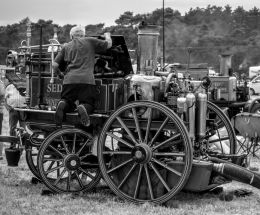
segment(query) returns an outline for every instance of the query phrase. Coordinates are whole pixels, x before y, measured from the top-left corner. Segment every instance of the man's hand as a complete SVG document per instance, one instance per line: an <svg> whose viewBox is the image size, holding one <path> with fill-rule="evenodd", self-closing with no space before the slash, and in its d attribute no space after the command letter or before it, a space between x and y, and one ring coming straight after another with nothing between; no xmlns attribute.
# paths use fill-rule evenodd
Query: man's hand
<svg viewBox="0 0 260 215"><path fill-rule="evenodd" d="M54 73L54 74L58 75L57 76L60 80L64 79L64 75L59 69L59 64L55 62L53 62L52 65Z"/></svg>
<svg viewBox="0 0 260 215"><path fill-rule="evenodd" d="M58 78L61 80L65 79L64 78L64 74L60 72L60 73L57 74Z"/></svg>
<svg viewBox="0 0 260 215"><path fill-rule="evenodd" d="M56 71L55 72L55 73L60 80L63 80L64 79L64 75L59 69L58 67Z"/></svg>

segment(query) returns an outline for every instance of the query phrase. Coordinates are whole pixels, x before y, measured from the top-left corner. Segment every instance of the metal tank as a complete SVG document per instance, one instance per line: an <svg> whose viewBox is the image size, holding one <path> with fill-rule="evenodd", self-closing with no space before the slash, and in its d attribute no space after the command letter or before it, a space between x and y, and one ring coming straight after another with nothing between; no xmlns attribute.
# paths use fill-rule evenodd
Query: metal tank
<svg viewBox="0 0 260 215"><path fill-rule="evenodd" d="M196 114L196 136L200 138L204 136L205 136L206 130L206 121L207 103L207 94L203 93L198 93L197 98L197 104L196 109L197 107Z"/></svg>
<svg viewBox="0 0 260 215"><path fill-rule="evenodd" d="M196 102L196 98L194 94L193 93L189 93L186 95L187 111L187 120L189 124L189 133L192 143L194 142L195 138L195 112Z"/></svg>

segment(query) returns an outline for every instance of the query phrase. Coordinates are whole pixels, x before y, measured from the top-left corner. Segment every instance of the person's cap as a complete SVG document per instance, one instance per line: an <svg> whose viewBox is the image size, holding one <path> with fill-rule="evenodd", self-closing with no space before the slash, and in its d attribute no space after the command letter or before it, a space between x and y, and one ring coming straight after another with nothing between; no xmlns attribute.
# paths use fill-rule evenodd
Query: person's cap
<svg viewBox="0 0 260 215"><path fill-rule="evenodd" d="M85 27L81 26L77 26L73 27L70 31L70 35L71 39L76 36L77 37L84 37L85 35Z"/></svg>

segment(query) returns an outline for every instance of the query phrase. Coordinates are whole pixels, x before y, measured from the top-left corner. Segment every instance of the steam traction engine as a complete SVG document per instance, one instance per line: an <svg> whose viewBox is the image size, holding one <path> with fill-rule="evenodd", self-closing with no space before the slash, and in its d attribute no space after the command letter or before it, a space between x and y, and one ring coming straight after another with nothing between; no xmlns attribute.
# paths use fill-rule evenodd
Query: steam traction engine
<svg viewBox="0 0 260 215"><path fill-rule="evenodd" d="M235 154L236 136L227 116L215 105L208 101L206 93L193 92L190 82L174 73L155 72L158 38L159 32L157 26L140 26L138 33L138 43L139 68L137 74L132 74L132 67L126 45L123 36L112 36L113 47L102 55L96 56L97 62L94 69L99 96L98 95L95 113L91 115L91 126L87 128L80 125L76 112L68 113L62 128L57 130L54 122L55 104L59 98L61 83L48 69L55 54L53 47L59 45L52 42L45 47L51 46L51 52L43 51L44 45L34 46L27 45L27 86L26 90L27 100L26 106L17 108L27 125L28 133L20 135L26 148L26 157L29 167L36 177L40 180L51 190L58 193L69 193L90 190L97 185L102 176L107 185L120 197L136 203L150 202L161 203L167 201L182 190L201 191L208 190L222 184L224 180L218 180L222 173L226 182L236 178L259 188L259 176L248 171L239 166L244 163L240 156ZM236 176L237 171L244 172L241 180ZM208 82L204 80L201 85L207 89ZM33 52L34 47L40 50Z"/></svg>

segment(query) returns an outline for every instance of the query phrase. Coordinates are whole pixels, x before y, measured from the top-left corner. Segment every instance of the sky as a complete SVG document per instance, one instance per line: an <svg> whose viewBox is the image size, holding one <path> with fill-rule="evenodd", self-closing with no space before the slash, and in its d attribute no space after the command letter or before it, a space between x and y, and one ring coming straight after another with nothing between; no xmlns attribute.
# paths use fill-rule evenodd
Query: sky
<svg viewBox="0 0 260 215"><path fill-rule="evenodd" d="M126 11L130 11L136 14L142 14L149 13L158 8L162 8L163 0L0 0L0 26L4 26L10 24L18 23L24 18L29 17L32 22L36 22L40 19L47 20L53 20L53 23L58 24L62 26L66 24L76 24L85 26L91 24L105 23L105 26L115 25L115 20ZM205 8L209 5L224 6L228 4L232 7L233 10L239 6L243 6L244 10L250 10L255 6L260 9L260 0L182 0L164 0L165 8L170 7L174 10L178 10L183 15L191 8Z"/></svg>

